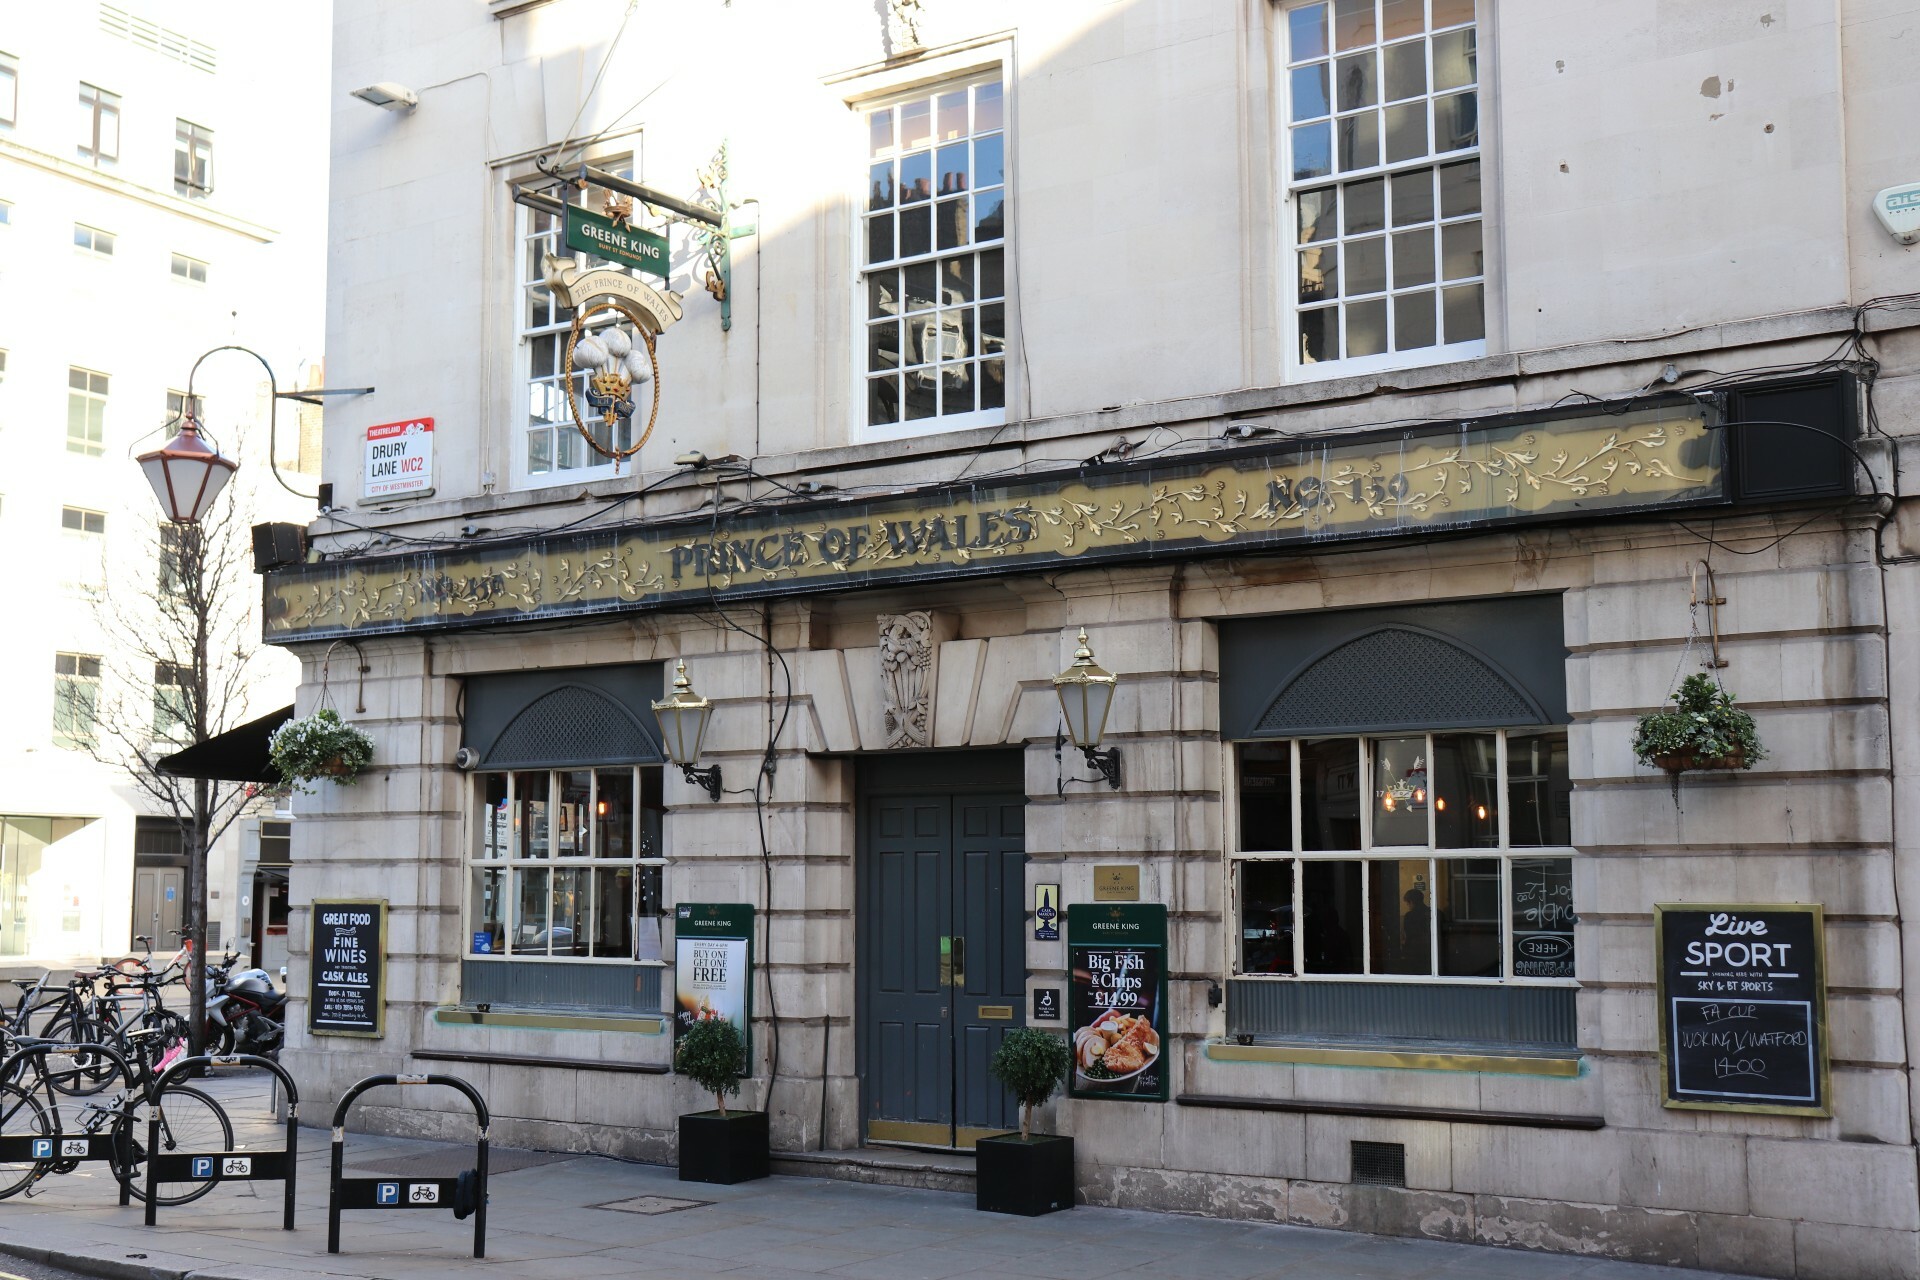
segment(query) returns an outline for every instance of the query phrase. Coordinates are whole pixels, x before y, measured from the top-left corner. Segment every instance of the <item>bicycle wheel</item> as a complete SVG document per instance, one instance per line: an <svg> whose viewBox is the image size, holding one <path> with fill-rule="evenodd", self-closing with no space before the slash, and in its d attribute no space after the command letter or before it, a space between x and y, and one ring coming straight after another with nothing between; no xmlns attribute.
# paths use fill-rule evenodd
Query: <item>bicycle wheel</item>
<svg viewBox="0 0 1920 1280"><path fill-rule="evenodd" d="M161 1154L217 1153L233 1150L233 1129L225 1111L209 1096L189 1086L169 1086L159 1100ZM134 1099L115 1122L112 1133L114 1174L137 1199L146 1200L145 1165L151 1103L143 1097ZM160 1181L156 1187L156 1202L167 1205L187 1204L207 1194L220 1179L217 1174L209 1179Z"/></svg>
<svg viewBox="0 0 1920 1280"><path fill-rule="evenodd" d="M27 1136L52 1136L58 1133L58 1120L29 1092L14 1084L0 1085L0 1132L12 1137ZM29 1185L37 1168L44 1167L48 1162L20 1161L0 1162L0 1199L10 1197Z"/></svg>
<svg viewBox="0 0 1920 1280"><path fill-rule="evenodd" d="M114 1060L102 1054L81 1053L67 1057L50 1057L44 1061L47 1078L53 1089L69 1096L88 1096L102 1091L119 1076L120 1070ZM43 1034L47 1038L70 1044L102 1044L114 1039L96 1019L66 1011L49 1023Z"/></svg>

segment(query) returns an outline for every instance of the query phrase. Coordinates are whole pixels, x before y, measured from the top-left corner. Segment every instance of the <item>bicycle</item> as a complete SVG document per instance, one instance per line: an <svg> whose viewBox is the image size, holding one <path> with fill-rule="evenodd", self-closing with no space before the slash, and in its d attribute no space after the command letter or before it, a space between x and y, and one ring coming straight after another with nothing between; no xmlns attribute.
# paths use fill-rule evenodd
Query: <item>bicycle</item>
<svg viewBox="0 0 1920 1280"><path fill-rule="evenodd" d="M63 1071L49 1066L46 1054L25 1060L38 1065L38 1088L45 1090L45 1102L14 1080L0 1081L0 1133L19 1137L23 1122L28 1136L53 1138L93 1136L106 1129L110 1144L109 1168L135 1199L146 1200L144 1167L150 1119L157 1109L162 1151L215 1152L233 1150L234 1132L226 1112L211 1096L189 1085L173 1084L161 1096L153 1094L162 1046L154 1042L164 1033L151 1029L126 1034L136 1052L124 1060L133 1070L129 1086L107 1102L79 1102L80 1124L75 1130L64 1126L58 1094L64 1092L57 1077L91 1070L79 1063ZM79 1164L74 1158L0 1163L0 1199L31 1190L46 1175L70 1173ZM220 1179L217 1172L211 1178L157 1183L155 1202L166 1205L185 1205L207 1194ZM8 1037L12 1048L30 1048L49 1043L45 1040ZM122 1074L106 1055L93 1055L114 1068L114 1074ZM62 1056L87 1057L84 1048Z"/></svg>

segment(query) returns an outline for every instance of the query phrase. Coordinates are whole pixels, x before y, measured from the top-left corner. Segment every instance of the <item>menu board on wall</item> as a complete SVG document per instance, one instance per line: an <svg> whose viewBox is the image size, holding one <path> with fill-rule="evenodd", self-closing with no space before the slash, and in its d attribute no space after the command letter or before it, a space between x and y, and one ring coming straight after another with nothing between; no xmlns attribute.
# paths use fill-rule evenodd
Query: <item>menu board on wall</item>
<svg viewBox="0 0 1920 1280"><path fill-rule="evenodd" d="M1663 1101L1666 1107L1818 1115L1830 1114L1822 907L1815 905L1665 904L1655 906L1655 922Z"/></svg>
<svg viewBox="0 0 1920 1280"><path fill-rule="evenodd" d="M384 970L388 903L384 900L318 900L313 903L309 1027L313 1033L378 1037L384 1033Z"/></svg>
<svg viewBox="0 0 1920 1280"><path fill-rule="evenodd" d="M752 955L754 908L751 904L680 904L675 910L675 1007L673 1016L676 1046L680 1037L698 1021L723 1018L739 1029L745 1049L740 1074L751 1073Z"/></svg>
<svg viewBox="0 0 1920 1280"><path fill-rule="evenodd" d="M1166 907L1160 904L1076 904L1068 911L1071 1046L1074 1058L1068 1093L1077 1098L1163 1102L1168 1098L1170 1073L1164 1052L1167 1029L1166 951L1167 945Z"/></svg>

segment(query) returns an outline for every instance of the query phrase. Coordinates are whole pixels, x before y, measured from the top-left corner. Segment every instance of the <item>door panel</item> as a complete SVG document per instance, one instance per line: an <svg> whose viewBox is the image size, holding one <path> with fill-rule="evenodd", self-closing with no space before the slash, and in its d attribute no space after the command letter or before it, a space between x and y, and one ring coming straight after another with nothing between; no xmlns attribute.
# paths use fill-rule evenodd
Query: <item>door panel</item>
<svg viewBox="0 0 1920 1280"><path fill-rule="evenodd" d="M918 794L874 795L864 798L863 899L859 926L863 937L863 1075L867 1136L874 1140L970 1146L976 1137L1017 1125L1017 1106L985 1069L1006 1031L1019 1024L1025 988L1023 798L1017 795Z"/></svg>

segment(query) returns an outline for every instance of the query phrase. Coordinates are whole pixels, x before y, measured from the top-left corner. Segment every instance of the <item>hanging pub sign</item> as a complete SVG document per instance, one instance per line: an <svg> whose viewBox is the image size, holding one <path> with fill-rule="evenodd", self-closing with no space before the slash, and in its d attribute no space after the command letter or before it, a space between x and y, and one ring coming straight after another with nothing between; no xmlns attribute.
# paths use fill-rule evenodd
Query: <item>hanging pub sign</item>
<svg viewBox="0 0 1920 1280"><path fill-rule="evenodd" d="M1830 1113L1822 906L1814 905L1662 904L1654 907L1663 1105L1670 1108L1759 1112L1824 1116Z"/></svg>
<svg viewBox="0 0 1920 1280"><path fill-rule="evenodd" d="M675 1007L673 1017L676 1047L681 1036L699 1020L726 1019L740 1031L745 1049L740 1074L747 1075L751 1061L752 947L755 908L749 904L680 904L675 911Z"/></svg>
<svg viewBox="0 0 1920 1280"><path fill-rule="evenodd" d="M450 548L283 567L266 574L265 630L268 643L290 643L342 635L455 628L667 607L683 602L805 593L1206 554L1249 554L1336 542L1723 504L1732 498L1714 406L1675 396L1621 412L1565 408L1463 425L1305 439L986 482L956 483L855 501L832 498L673 520L655 520L479 548ZM549 280L577 316L568 368L593 371L576 410L578 427L606 457L624 456L645 439L644 380L655 373L653 337L680 312L677 295L659 292L622 269L577 270L570 259L548 257ZM590 323L604 304L628 321L599 331Z"/></svg>
<svg viewBox="0 0 1920 1280"><path fill-rule="evenodd" d="M1163 1048L1167 1017L1166 955L1167 927L1164 904L1077 904L1068 911L1069 1009L1073 1064L1068 1093L1077 1098L1163 1102L1169 1097L1169 1073Z"/></svg>
<svg viewBox="0 0 1920 1280"><path fill-rule="evenodd" d="M312 931L309 1029L316 1034L376 1037L384 1035L384 988L388 903L384 900L316 900L312 905Z"/></svg>

